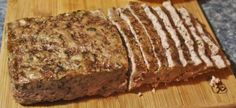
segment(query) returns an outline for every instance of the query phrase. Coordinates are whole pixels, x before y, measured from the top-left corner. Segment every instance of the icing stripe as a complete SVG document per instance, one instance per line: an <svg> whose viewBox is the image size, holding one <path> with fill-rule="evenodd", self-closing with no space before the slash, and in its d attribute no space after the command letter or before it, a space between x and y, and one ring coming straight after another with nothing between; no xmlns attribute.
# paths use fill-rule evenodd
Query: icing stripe
<svg viewBox="0 0 236 108"><path fill-rule="evenodd" d="M214 62L215 62L216 66L220 69L226 67L225 63L224 62L224 61L220 55L212 55L211 57Z"/></svg>
<svg viewBox="0 0 236 108"><path fill-rule="evenodd" d="M179 12L183 19L184 19L185 23L189 28L189 29L191 32L197 44L198 48L198 52L201 58L206 64L207 67L209 67L213 66L213 64L209 58L207 56L205 50L206 50L204 44L204 43L200 36L197 35L197 32L192 22L191 23L191 19L190 16L188 12L185 8L181 8L177 10L179 11Z"/></svg>
<svg viewBox="0 0 236 108"><path fill-rule="evenodd" d="M190 35L187 29L184 25L182 20L180 18L174 7L172 6L170 1L166 1L168 2L164 2L162 5L166 8L165 9L169 11L170 15L172 18L174 23L177 28L177 29L181 35L184 39L185 40L185 44L186 44L189 50L191 57L191 58L194 63L194 65L198 65L202 63L201 59L199 58L197 54L194 50L194 46L193 48L194 43L190 36Z"/></svg>
<svg viewBox="0 0 236 108"><path fill-rule="evenodd" d="M142 55L144 59L144 61L148 69L150 68L150 64L148 63L147 58L144 53L144 50L141 43L140 42L134 29L131 24L130 20L129 19L127 15L126 17L126 15L122 13L120 8L118 8L119 14L120 12L120 17L125 21L126 21L131 31L135 38L135 39L139 46L142 53Z"/></svg>
<svg viewBox="0 0 236 108"><path fill-rule="evenodd" d="M169 67L173 67L177 64L175 64L171 55L171 53L169 47L170 47L167 41L167 34L163 30L161 25L154 14L152 13L148 6L144 5L142 5L144 9L144 10L148 17L151 21L152 22L154 27L156 31L160 37L161 39L161 43L163 47L166 51L166 55L169 66Z"/></svg>
<svg viewBox="0 0 236 108"><path fill-rule="evenodd" d="M140 19L135 13L133 9L132 10L129 4L128 8L132 14L136 19L137 21L138 19L138 21L141 25L144 30L146 35L147 35L148 38L150 43L151 43L152 48L152 52L153 52L156 59L157 59L157 63L159 67L161 67L161 63L158 57L157 56L154 45L154 43L151 39L151 37L146 28Z"/></svg>
<svg viewBox="0 0 236 108"><path fill-rule="evenodd" d="M185 66L187 65L187 62L185 58L184 57L183 50L182 50L180 41L175 30L172 26L167 15L162 11L160 7L158 7L154 8L154 9L162 20L163 20L163 22L167 30L171 35L171 38L174 40L175 44L176 48L177 47L180 61L184 67Z"/></svg>

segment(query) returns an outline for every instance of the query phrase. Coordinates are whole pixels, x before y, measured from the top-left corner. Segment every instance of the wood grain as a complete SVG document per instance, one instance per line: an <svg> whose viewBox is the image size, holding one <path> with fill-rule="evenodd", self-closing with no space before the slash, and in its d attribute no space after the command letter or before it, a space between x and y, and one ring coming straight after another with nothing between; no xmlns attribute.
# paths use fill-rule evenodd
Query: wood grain
<svg viewBox="0 0 236 108"><path fill-rule="evenodd" d="M39 104L32 106L23 106L15 102L12 96L10 89L10 82L7 65L7 38L4 30L2 42L0 61L1 61L0 68L0 108L11 108L32 107L37 108L41 107L64 108L72 107L87 108L144 108L171 107L171 108L176 107L227 107L232 107L236 105L236 81L231 69L229 69L223 72L213 73L212 74L223 79L223 83L227 86L228 92L224 94L217 94L213 93L207 81L208 77L206 75L198 78L197 79L193 79L187 82L175 83L169 86L163 86L154 93L150 91L144 92L142 97L138 97L138 95L134 93L127 93L111 96L106 98L98 97L91 97L83 98L71 101L62 101L51 103L45 103ZM85 9L89 10L100 9L104 10L105 13L108 8L125 6L128 2L128 0L8 0L7 13L5 23L21 18L26 17L39 17L43 16L56 15L60 13L67 12L80 9ZM182 6L186 7L189 11L195 15L202 23L206 25L208 31L216 40L214 33L213 33L196 0L172 0L177 7ZM146 3L155 6L160 5L156 2L151 1Z"/></svg>

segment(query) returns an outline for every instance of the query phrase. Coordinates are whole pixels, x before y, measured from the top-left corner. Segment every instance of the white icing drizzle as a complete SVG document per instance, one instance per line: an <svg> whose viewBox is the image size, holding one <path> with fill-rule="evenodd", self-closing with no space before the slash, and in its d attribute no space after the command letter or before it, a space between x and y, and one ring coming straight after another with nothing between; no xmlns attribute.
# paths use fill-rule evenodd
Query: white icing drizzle
<svg viewBox="0 0 236 108"><path fill-rule="evenodd" d="M193 61L194 65L197 65L203 62L201 60L198 56L194 50L194 46L193 48L194 43L190 36L190 35L183 23L183 22L180 18L174 7L172 6L170 1L166 1L168 2L164 2L163 5L170 13L170 15L172 18L174 23L181 35L184 39L185 40L185 44L186 44L190 53L192 61Z"/></svg>
<svg viewBox="0 0 236 108"><path fill-rule="evenodd" d="M139 40L135 31L128 17L129 16L127 16L124 14L122 12L120 8L116 9L119 11L121 19L122 18L125 22L126 20L126 22L128 25L131 31L135 38L135 39L139 46L143 57L144 59L144 61L148 69L150 68L150 64L148 63L147 58L145 55L145 53L143 49L143 47Z"/></svg>
<svg viewBox="0 0 236 108"><path fill-rule="evenodd" d="M158 7L154 8L154 9L162 20L163 20L165 26L167 30L171 35L171 38L174 40L175 44L176 48L177 46L180 61L184 67L185 66L187 65L187 62L184 56L183 51L181 47L180 41L175 30L172 26L168 17L162 10L160 7Z"/></svg>
<svg viewBox="0 0 236 108"><path fill-rule="evenodd" d="M186 24L189 28L198 46L198 52L201 58L206 64L207 67L209 67L213 66L213 64L209 58L208 58L206 54L205 49L204 43L200 36L197 35L196 30L192 22L191 21L190 15L186 9L184 8L179 8L178 10L184 20Z"/></svg>
<svg viewBox="0 0 236 108"><path fill-rule="evenodd" d="M226 67L226 66L222 57L218 55L219 50L220 51L218 46L213 42L210 40L210 39L205 33L200 23L196 21L196 27L201 36L204 42L208 44L209 48L211 51L211 57L215 64L216 64L217 68L221 69L222 68Z"/></svg>
<svg viewBox="0 0 236 108"><path fill-rule="evenodd" d="M224 61L220 55L212 55L211 57L214 62L219 69L226 67L226 66L224 62Z"/></svg>
<svg viewBox="0 0 236 108"><path fill-rule="evenodd" d="M136 19L137 21L138 19L138 21L141 25L145 32L145 33L147 36L151 44L152 48L152 50L156 59L157 59L157 63L159 67L161 67L161 63L158 57L157 56L157 52L156 54L154 43L151 39L151 37L147 30L145 26L139 18L135 13L133 9L132 10L129 4L128 8L132 14Z"/></svg>
<svg viewBox="0 0 236 108"><path fill-rule="evenodd" d="M112 17L113 15L112 14L112 10L109 10L108 13L109 19L112 23L113 24L117 27L118 31L122 34L121 35L123 38L125 42L125 44L127 47L128 51L128 55L131 60L132 69L131 72L132 70L130 77L130 79L134 78L132 76L135 74L136 70L136 65L133 51L132 50L130 44L126 35L124 32L125 31L122 31L121 27L118 23L114 21ZM129 83L129 88L132 88L130 86L132 85L130 84ZM131 79L130 81L132 82Z"/></svg>
<svg viewBox="0 0 236 108"><path fill-rule="evenodd" d="M148 17L151 21L153 24L156 31L160 37L161 39L161 43L163 47L166 51L166 55L169 66L170 67L174 67L175 65L175 64L171 55L171 53L169 47L170 47L168 43L167 38L165 31L163 31L161 24L159 22L156 17L151 11L148 6L144 5L142 5L144 9L144 10Z"/></svg>

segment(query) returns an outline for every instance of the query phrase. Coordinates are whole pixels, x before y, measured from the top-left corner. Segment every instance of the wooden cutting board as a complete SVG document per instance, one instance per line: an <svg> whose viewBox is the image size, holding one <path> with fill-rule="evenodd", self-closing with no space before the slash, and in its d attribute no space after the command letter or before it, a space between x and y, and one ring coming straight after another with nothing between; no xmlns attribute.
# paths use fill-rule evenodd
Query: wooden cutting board
<svg viewBox="0 0 236 108"><path fill-rule="evenodd" d="M214 75L221 78L223 82L227 88L227 93L221 94L217 94L213 93L209 84L208 80L210 76L202 76L187 82L175 83L170 86L166 86L162 87L154 92L148 91L143 93L143 96L141 97L134 93L127 93L111 96L106 98L98 97L92 97L79 99L72 101L62 101L51 103L38 104L33 106L23 106L15 102L10 91L10 82L7 65L7 39L4 30L2 41L2 45L0 59L0 108L9 108L32 107L45 107L47 106L55 108L57 107L62 108L74 107L87 108L126 108L146 108L169 107L173 108L180 107L218 107L229 106L231 107L236 106L236 81L231 69L229 69L223 72L215 73L211 73ZM91 10L98 9L102 9L105 11L109 8L114 7L118 7L125 6L128 2L128 0L8 0L7 11L5 22L13 21L20 18L27 17L47 16L52 15L56 15L60 13L67 12L80 9L86 9ZM189 11L195 15L199 20L205 24L208 31L215 39L215 36L211 29L198 4L197 0L172 0L176 7L182 6L186 7ZM146 3L155 6L159 5L157 2L151 1Z"/></svg>

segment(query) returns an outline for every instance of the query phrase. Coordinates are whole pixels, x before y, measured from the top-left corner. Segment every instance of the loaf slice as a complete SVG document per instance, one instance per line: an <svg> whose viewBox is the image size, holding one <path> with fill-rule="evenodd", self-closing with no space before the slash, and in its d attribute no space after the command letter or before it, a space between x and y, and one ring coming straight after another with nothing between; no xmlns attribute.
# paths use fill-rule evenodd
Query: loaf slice
<svg viewBox="0 0 236 108"><path fill-rule="evenodd" d="M155 87L161 82L165 80L162 80L164 75L162 75L167 73L166 71L168 66L167 61L167 59L165 55L165 51L161 44L161 40L153 26L152 22L148 19L146 14L143 8L140 3L136 2L129 2L128 9L132 12L133 16L135 16L139 23L142 25L143 29L147 35L146 35L150 41L151 45L152 45L152 49L154 53L156 60L157 58L158 71L154 72L153 72L155 77L156 75L157 82L150 82L148 83L154 87Z"/></svg>
<svg viewBox="0 0 236 108"><path fill-rule="evenodd" d="M142 74L147 72L148 70L147 66L145 63L144 59L142 55L142 53L137 41L136 40L130 29L128 24L127 24L125 20L122 19L118 10L113 8L108 11L108 15L111 22L116 26L119 31L126 46L128 53L128 55L130 63L130 71L129 76L130 74L129 83L129 90L140 87L142 84L146 82L142 77L144 76Z"/></svg>
<svg viewBox="0 0 236 108"><path fill-rule="evenodd" d="M178 31L174 25L172 19L171 21L171 17L166 14L167 13L160 8L162 7L155 7L154 9L155 11L163 22L164 26L169 34L170 34L171 39L174 41L175 46L177 49L177 51L179 55L179 59L182 65L182 73L188 72L192 67L191 66L191 56L187 47L182 36L181 37ZM176 78L176 81L180 81L180 79L182 75L178 76L178 78Z"/></svg>
<svg viewBox="0 0 236 108"><path fill-rule="evenodd" d="M184 40L184 45L185 43L187 47L190 55L191 60L190 65L186 72L184 72L184 74L177 79L186 79L192 76L196 73L197 73L206 69L206 66L202 60L199 56L197 49L198 47L196 41L190 32L188 28L185 24L183 20L177 12L177 11L174 6L173 7L170 1L166 1L168 2L163 2L162 7L163 5L163 11L166 12L172 21L174 26L176 28L180 35Z"/></svg>
<svg viewBox="0 0 236 108"><path fill-rule="evenodd" d="M177 9L179 14L183 20L183 21L187 27L187 28L192 36L193 36L193 40L195 40L195 42L197 45L197 51L200 57L203 61L205 65L205 70L200 71L194 74L197 74L192 76L191 77L202 74L208 72L213 71L217 69L214 65L211 58L210 57L211 55L209 53L210 49L209 48L203 40L200 35L197 31L197 30L191 20L190 15L187 10L183 8L178 8L180 9Z"/></svg>
<svg viewBox="0 0 236 108"><path fill-rule="evenodd" d="M149 35L145 29L144 25L141 22L140 24L140 20L134 14L131 9L127 8L120 8L119 10L121 18L128 24L130 29L138 44L142 53L144 60L145 61L147 65L147 69L148 69L145 73L141 73L143 74L141 78L140 79L147 84L151 83L155 83L154 82L159 79L154 77L157 75L155 75L158 71L159 67L158 60L155 55L155 53L152 47L152 43L150 41Z"/></svg>
<svg viewBox="0 0 236 108"><path fill-rule="evenodd" d="M202 58L203 60L208 60L206 61L204 62L209 65L211 64L206 62L209 60L206 59L211 59L213 62L215 68L219 69L223 69L230 66L230 62L229 61L226 57L223 52L220 48L216 43L212 37L205 31L203 27L198 20L191 15L186 9L182 7L183 8L179 8L178 11L184 20L186 24L187 26L188 24L190 31L191 29L192 34L195 35L196 38L200 38L198 40L198 45L200 45L205 44L208 54L208 58L205 57L205 59ZM199 55L201 52L199 48L199 50ZM206 48L201 48L204 49ZM203 51L202 53L204 53Z"/></svg>
<svg viewBox="0 0 236 108"><path fill-rule="evenodd" d="M161 42L161 47L165 48L164 49L165 56L162 58L167 58L167 67L163 75L161 73L161 81L165 83L168 83L173 81L174 80L183 73L183 70L181 69L184 69L180 61L179 55L173 39L172 39L170 35L167 31L163 22L157 13L150 7L146 5L142 5L142 6L144 10L146 15L147 15L147 19L148 19L152 22L153 28L154 28L156 32L158 37L160 38Z"/></svg>
<svg viewBox="0 0 236 108"><path fill-rule="evenodd" d="M171 22L168 17L166 13L160 8L162 7L155 7L157 8L153 8L163 22L165 28L170 35L171 38L174 42L176 48L177 48L179 56L180 61L183 67L186 67L189 63L185 56L182 46L184 45L184 42L179 39L180 37L176 30L171 23ZM189 54L188 50L186 53L186 56L190 55Z"/></svg>
<svg viewBox="0 0 236 108"><path fill-rule="evenodd" d="M115 27L98 11L94 12L88 11L77 11L44 18L25 18L9 23L7 27L9 62L9 71L11 79L13 94L17 101L22 104L29 104L46 101L69 100L80 97L96 95L107 96L117 92L124 92L127 88L127 80L128 62L126 50L122 43L119 33Z"/></svg>
<svg viewBox="0 0 236 108"><path fill-rule="evenodd" d="M150 39L149 40L147 32L144 27L140 22L138 18L134 16L134 15L130 9L128 8L120 8L118 9L120 13L122 19L126 21L126 22L129 26L129 27L137 42L141 50L144 60L147 65L148 69L150 72L154 72L158 70L158 63L156 58L155 57L154 53L152 49L152 44L151 46Z"/></svg>

